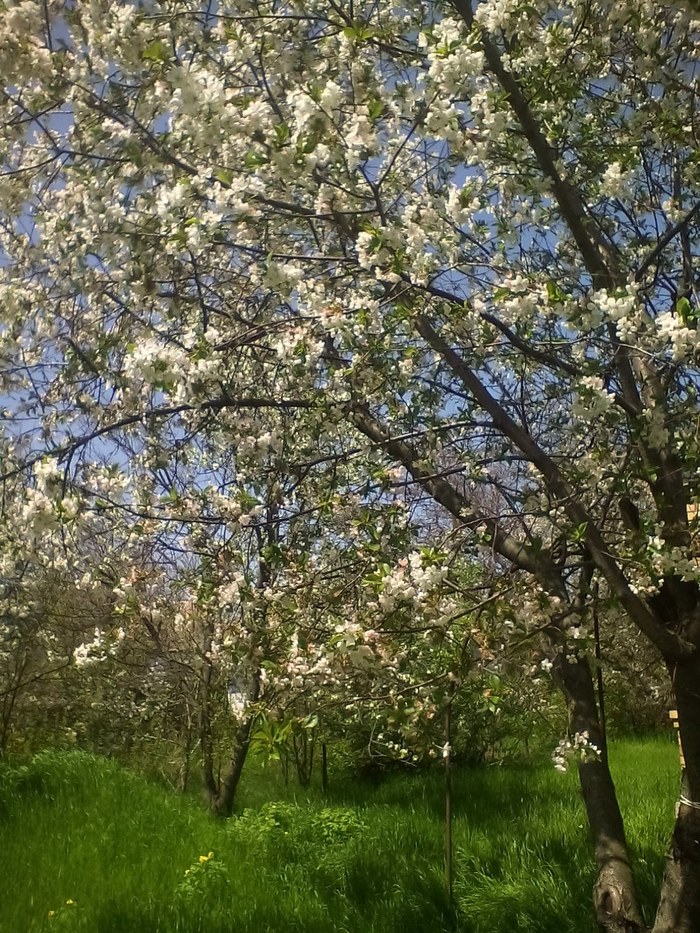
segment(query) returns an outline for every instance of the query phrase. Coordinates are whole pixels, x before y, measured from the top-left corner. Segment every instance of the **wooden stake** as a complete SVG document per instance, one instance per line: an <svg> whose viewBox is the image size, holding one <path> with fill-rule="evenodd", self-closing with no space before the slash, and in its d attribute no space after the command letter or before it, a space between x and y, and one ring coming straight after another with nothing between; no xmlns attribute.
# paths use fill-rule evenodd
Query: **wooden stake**
<svg viewBox="0 0 700 933"><path fill-rule="evenodd" d="M669 711L669 719L672 721L673 725L677 732L679 751L681 769L685 770L685 762L681 740L677 710L674 709Z"/></svg>

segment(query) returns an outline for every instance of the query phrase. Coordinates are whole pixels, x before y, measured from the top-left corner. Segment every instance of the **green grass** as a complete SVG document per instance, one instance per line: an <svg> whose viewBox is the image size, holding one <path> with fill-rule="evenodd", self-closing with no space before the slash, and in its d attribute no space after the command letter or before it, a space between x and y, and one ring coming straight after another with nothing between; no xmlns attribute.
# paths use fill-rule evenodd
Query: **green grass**
<svg viewBox="0 0 700 933"><path fill-rule="evenodd" d="M356 781L336 782L326 800L315 790L303 793L280 786L273 773L250 767L241 790L241 815L225 823L214 822L197 802L182 798L109 762L80 753L39 754L28 766L0 771L0 933L79 930L94 933L259 933L263 931L318 933L434 933L457 930L472 933L591 933L590 891L593 877L584 818L574 774L560 775L549 764L455 771L453 793L455 861L455 907L449 905L443 875L443 792L441 775L396 775L373 787ZM669 740L616 743L610 752L633 848L638 858L640 888L648 911L653 908L672 819L678 776L677 750ZM198 861L212 850L213 860Z"/></svg>

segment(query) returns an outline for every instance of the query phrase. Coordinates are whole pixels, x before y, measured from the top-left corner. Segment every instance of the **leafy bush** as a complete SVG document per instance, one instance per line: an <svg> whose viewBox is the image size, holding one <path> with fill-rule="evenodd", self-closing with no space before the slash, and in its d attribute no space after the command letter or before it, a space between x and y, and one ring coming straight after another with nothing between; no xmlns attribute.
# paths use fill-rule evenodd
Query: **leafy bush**
<svg viewBox="0 0 700 933"><path fill-rule="evenodd" d="M262 845L275 849L282 845L287 849L292 849L298 854L321 847L330 847L344 844L365 830L365 824L354 810L344 807L327 807L311 810L290 803L277 801L265 804L258 810L246 809L240 817L231 823L231 833L244 843Z"/></svg>
<svg viewBox="0 0 700 933"><path fill-rule="evenodd" d="M355 810L344 807L327 807L312 809L285 802L270 802L256 811L248 810L231 826L231 834L250 851L263 851L270 863L285 867L293 863L305 865L317 884L325 888L336 889L346 887L348 866L353 862L358 850L355 841L360 839L367 828Z"/></svg>
<svg viewBox="0 0 700 933"><path fill-rule="evenodd" d="M215 859L214 854L211 850L208 854L199 856L197 860L185 871L184 877L178 886L176 893L177 899L182 905L211 908L212 904L218 901L226 899L230 888L230 879L224 865Z"/></svg>

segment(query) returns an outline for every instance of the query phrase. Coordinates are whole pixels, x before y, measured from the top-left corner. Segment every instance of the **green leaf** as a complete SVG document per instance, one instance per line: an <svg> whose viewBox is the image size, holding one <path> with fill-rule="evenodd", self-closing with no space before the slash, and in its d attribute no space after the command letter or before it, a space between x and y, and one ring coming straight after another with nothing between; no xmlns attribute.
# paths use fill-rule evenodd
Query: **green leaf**
<svg viewBox="0 0 700 933"><path fill-rule="evenodd" d="M698 319L698 310L694 308L687 297L680 297L676 303L676 312L684 325L696 324Z"/></svg>
<svg viewBox="0 0 700 933"><path fill-rule="evenodd" d="M260 153L252 152L248 152L245 157L244 162L246 169L254 169L266 164L268 161L268 157Z"/></svg>
<svg viewBox="0 0 700 933"><path fill-rule="evenodd" d="M165 42L161 39L155 39L145 47L141 55L142 60L162 63L168 61L170 57L170 52Z"/></svg>
<svg viewBox="0 0 700 933"><path fill-rule="evenodd" d="M297 143L297 152L300 154L310 154L315 150L319 142L319 137L318 133L314 132L300 138Z"/></svg>
<svg viewBox="0 0 700 933"><path fill-rule="evenodd" d="M374 36L374 32L370 26L365 23L359 22L343 28L343 35L347 38L361 42L366 41Z"/></svg>
<svg viewBox="0 0 700 933"><path fill-rule="evenodd" d="M270 565L277 565L282 562L283 553L281 547L277 544L272 543L262 548L261 553L262 558Z"/></svg>
<svg viewBox="0 0 700 933"><path fill-rule="evenodd" d="M220 168L215 171L213 177L224 185L226 186L230 186L232 182L233 176L231 171L224 168Z"/></svg>
<svg viewBox="0 0 700 933"><path fill-rule="evenodd" d="M274 126L275 135L278 144L282 144L289 140L291 133L290 127L285 123L279 123Z"/></svg>
<svg viewBox="0 0 700 933"><path fill-rule="evenodd" d="M551 303L561 303L566 299L566 295L559 286L555 282L550 280L546 284L548 298Z"/></svg>
<svg viewBox="0 0 700 933"><path fill-rule="evenodd" d="M245 510L249 510L258 505L258 500L244 489L239 492L238 498L240 506Z"/></svg>
<svg viewBox="0 0 700 933"><path fill-rule="evenodd" d="M571 535L572 540L577 542L581 542L585 540L588 522L583 522L574 529Z"/></svg>
<svg viewBox="0 0 700 933"><path fill-rule="evenodd" d="M380 118L384 110L384 102L379 99L373 99L367 104L369 120L375 121Z"/></svg>

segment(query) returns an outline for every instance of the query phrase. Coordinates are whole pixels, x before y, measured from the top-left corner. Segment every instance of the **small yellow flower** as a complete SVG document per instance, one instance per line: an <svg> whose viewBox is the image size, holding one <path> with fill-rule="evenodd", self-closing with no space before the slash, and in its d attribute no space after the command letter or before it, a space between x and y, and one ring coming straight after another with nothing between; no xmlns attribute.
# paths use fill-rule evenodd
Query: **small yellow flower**
<svg viewBox="0 0 700 933"><path fill-rule="evenodd" d="M209 861L214 858L214 854L211 850L207 855L200 855L199 858L199 864L203 864Z"/></svg>
<svg viewBox="0 0 700 933"><path fill-rule="evenodd" d="M52 917L55 916L55 910L49 910L48 913L48 917Z"/></svg>
<svg viewBox="0 0 700 933"><path fill-rule="evenodd" d="M66 901L66 905L71 906L75 905L76 902L72 899L67 899Z"/></svg>

